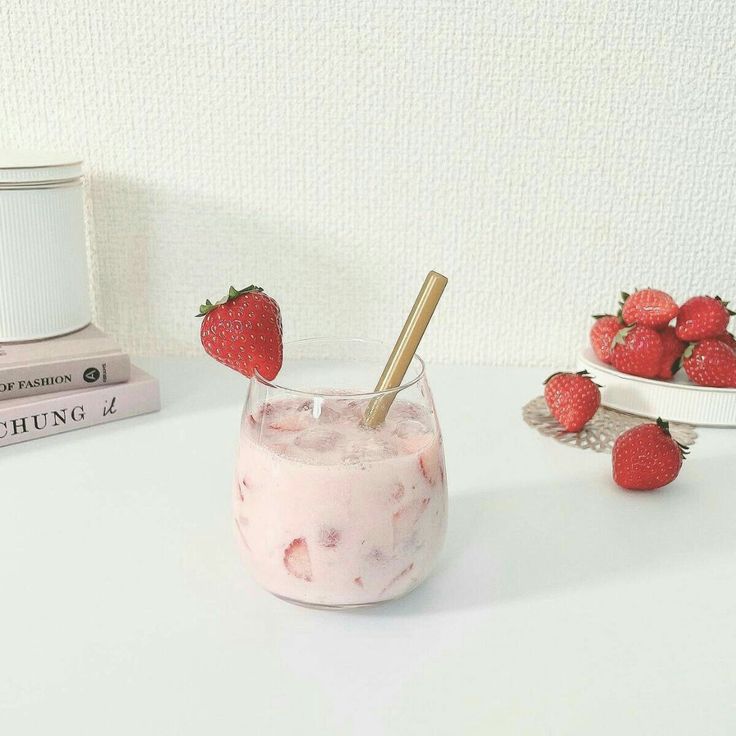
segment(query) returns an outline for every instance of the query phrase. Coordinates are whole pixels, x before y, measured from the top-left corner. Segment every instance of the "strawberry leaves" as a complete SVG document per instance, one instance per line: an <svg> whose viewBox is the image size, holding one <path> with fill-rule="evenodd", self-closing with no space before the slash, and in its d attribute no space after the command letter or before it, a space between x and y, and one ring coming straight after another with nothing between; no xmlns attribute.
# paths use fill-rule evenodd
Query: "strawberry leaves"
<svg viewBox="0 0 736 736"><path fill-rule="evenodd" d="M256 293L264 291L262 288L254 285L251 285L240 290L236 289L232 286L230 286L227 296L223 297L217 301L213 303L208 299L199 308L199 312L196 317L203 317L221 305L229 302L244 294L252 292Z"/></svg>
<svg viewBox="0 0 736 736"><path fill-rule="evenodd" d="M730 317L736 315L736 312L732 310L728 307L729 301L724 300L719 296L714 296L715 300L720 303L723 307L728 313Z"/></svg>
<svg viewBox="0 0 736 736"><path fill-rule="evenodd" d="M660 416L656 420L656 424L668 437L672 437L669 426L669 421L663 420ZM678 447L680 451L681 458L685 460L690 451L690 447L672 438L675 443Z"/></svg>
<svg viewBox="0 0 736 736"><path fill-rule="evenodd" d="M621 345L625 344L626 338L632 331L636 327L636 323L625 327L620 330L615 336L611 344L611 348L617 345Z"/></svg>

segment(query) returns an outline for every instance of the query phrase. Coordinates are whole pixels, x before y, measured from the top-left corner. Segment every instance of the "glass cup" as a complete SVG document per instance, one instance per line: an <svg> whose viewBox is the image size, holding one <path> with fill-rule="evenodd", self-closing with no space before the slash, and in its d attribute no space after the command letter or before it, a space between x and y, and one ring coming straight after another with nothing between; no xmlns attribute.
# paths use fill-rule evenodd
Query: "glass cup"
<svg viewBox="0 0 736 736"><path fill-rule="evenodd" d="M429 575L445 538L447 511L447 490L443 446L423 361L416 355L401 387L382 392L371 392L389 354L390 346L367 340L315 338L285 344L284 365L275 382L256 374L252 379L242 417L234 496L236 535L251 573L264 588L284 600L313 607L338 608L368 605L396 598L415 588ZM374 429L360 423L371 400L394 398L384 422Z"/></svg>

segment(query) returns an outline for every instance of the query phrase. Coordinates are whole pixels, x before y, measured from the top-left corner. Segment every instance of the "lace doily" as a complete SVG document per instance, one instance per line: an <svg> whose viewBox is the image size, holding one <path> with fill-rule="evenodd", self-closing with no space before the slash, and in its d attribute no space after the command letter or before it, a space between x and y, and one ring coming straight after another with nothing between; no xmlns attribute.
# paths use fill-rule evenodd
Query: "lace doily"
<svg viewBox="0 0 736 736"><path fill-rule="evenodd" d="M579 433L566 432L551 415L542 395L525 404L522 410L524 421L542 434L570 446L582 449L590 449L596 452L610 452L617 437L626 430L643 423L652 422L652 419L629 414L601 406L593 417ZM692 425L671 422L669 426L672 436L676 441L685 445L691 445L697 440L697 433Z"/></svg>

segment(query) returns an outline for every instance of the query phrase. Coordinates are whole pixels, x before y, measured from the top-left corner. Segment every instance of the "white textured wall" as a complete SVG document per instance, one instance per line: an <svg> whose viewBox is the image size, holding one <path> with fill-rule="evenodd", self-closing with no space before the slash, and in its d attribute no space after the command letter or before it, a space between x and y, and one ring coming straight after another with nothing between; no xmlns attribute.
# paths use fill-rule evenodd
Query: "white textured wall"
<svg viewBox="0 0 736 736"><path fill-rule="evenodd" d="M587 315L611 306L618 288L660 284L680 297L699 290L736 297L736 7L733 2L494 0L399 2L353 0L257 2L186 0L3 0L0 4L0 136L3 146L75 148L88 162L94 218L93 274L98 320L134 351L197 353L195 311L202 297L218 297L229 284L261 283L281 302L289 337L337 332L392 337L428 267L446 272L452 283L422 352L437 360L510 364L568 363L588 324Z"/></svg>

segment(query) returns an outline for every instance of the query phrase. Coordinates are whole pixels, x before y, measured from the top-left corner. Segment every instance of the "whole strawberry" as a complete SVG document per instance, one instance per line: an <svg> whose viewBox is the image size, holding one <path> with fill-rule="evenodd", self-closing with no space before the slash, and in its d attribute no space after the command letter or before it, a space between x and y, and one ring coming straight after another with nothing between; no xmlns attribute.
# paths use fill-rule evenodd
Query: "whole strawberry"
<svg viewBox="0 0 736 736"><path fill-rule="evenodd" d="M660 369L657 377L666 380L671 379L680 366L680 359L687 345L688 344L678 339L672 326L667 326L660 331L663 348L662 357L660 363Z"/></svg>
<svg viewBox="0 0 736 736"><path fill-rule="evenodd" d="M275 378L282 366L282 329L280 311L277 303L259 287L251 286L238 290L231 286L227 296L213 304L208 300L200 308L200 315L203 319L200 332L202 345L207 353L219 362L251 378L255 371L268 380Z"/></svg>
<svg viewBox="0 0 736 736"><path fill-rule="evenodd" d="M659 290L648 288L641 290L637 290L632 295L625 292L621 294L622 299L621 310L624 322L629 325L636 324L661 329L678 315L678 306L669 294Z"/></svg>
<svg viewBox="0 0 736 736"><path fill-rule="evenodd" d="M611 315L592 315L595 321L590 331L590 343L598 359L605 363L610 364L611 360L610 350L612 341L622 326L621 318Z"/></svg>
<svg viewBox="0 0 736 736"><path fill-rule="evenodd" d="M663 353L663 345L661 336L652 328L641 325L633 325L622 328L614 338L611 349L612 363L613 367L622 372L642 377L655 378L660 372Z"/></svg>
<svg viewBox="0 0 736 736"><path fill-rule="evenodd" d="M612 451L613 480L623 488L631 490L650 490L662 487L675 479L679 473L683 459L689 449L678 443L671 437L668 423L658 418L655 423L641 424L624 432L616 439Z"/></svg>
<svg viewBox="0 0 736 736"><path fill-rule="evenodd" d="M598 385L593 382L586 370L576 373L559 372L552 375L545 381L544 397L551 414L567 432L579 432L593 416L600 405L601 397Z"/></svg>
<svg viewBox="0 0 736 736"><path fill-rule="evenodd" d="M682 356L682 364L690 380L698 385L714 387L736 388L736 352L728 345L718 339L704 339L697 343L688 345Z"/></svg>
<svg viewBox="0 0 736 736"><path fill-rule="evenodd" d="M717 337L726 331L730 317L734 313L727 308L728 302L723 301L720 297L698 296L690 299L681 306L676 321L676 333L678 338L684 341L696 341L704 339Z"/></svg>

